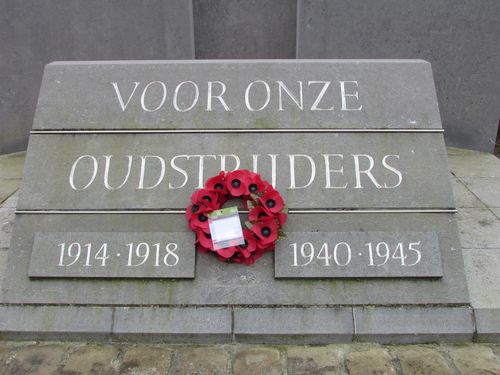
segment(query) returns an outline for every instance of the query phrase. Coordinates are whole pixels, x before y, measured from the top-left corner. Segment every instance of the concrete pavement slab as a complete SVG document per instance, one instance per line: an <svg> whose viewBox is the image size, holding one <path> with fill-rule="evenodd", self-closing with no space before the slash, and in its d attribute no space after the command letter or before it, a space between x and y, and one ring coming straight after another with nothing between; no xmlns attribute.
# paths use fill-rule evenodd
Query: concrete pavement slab
<svg viewBox="0 0 500 375"><path fill-rule="evenodd" d="M457 177L500 177L500 160L491 154L476 152L470 153L471 154L457 156L453 155L449 155L448 161L451 172Z"/></svg>
<svg viewBox="0 0 500 375"><path fill-rule="evenodd" d="M17 189L18 191L21 181L20 179L0 179L0 203L2 203L13 194Z"/></svg>
<svg viewBox="0 0 500 375"><path fill-rule="evenodd" d="M1 290L3 279L4 273L7 261L7 251L3 250L0 250L0 288Z"/></svg>
<svg viewBox="0 0 500 375"><path fill-rule="evenodd" d="M462 248L467 249L500 248L500 221L488 208L463 208L458 210L457 219Z"/></svg>
<svg viewBox="0 0 500 375"><path fill-rule="evenodd" d="M19 190L18 190L14 193L2 203L1 204L1 208L15 208L17 207L19 192Z"/></svg>
<svg viewBox="0 0 500 375"><path fill-rule="evenodd" d="M456 207L461 208L486 208L485 204L481 202L477 196L475 196L473 192L471 192L461 180L455 177L451 178L452 185L456 206Z"/></svg>
<svg viewBox="0 0 500 375"><path fill-rule="evenodd" d="M491 208L500 208L500 178L487 178L483 177L479 178L463 177L459 179L466 184L468 189L475 195L487 206Z"/></svg>
<svg viewBox="0 0 500 375"><path fill-rule="evenodd" d="M0 210L0 249L6 249L9 247L10 241L13 225L15 213L15 208L7 208L1 207Z"/></svg>
<svg viewBox="0 0 500 375"><path fill-rule="evenodd" d="M0 179L22 179L24 160L27 152L19 152L17 153L8 154L4 155L0 155Z"/></svg>
<svg viewBox="0 0 500 375"><path fill-rule="evenodd" d="M471 302L473 308L500 308L500 248L496 249L463 249L464 263Z"/></svg>

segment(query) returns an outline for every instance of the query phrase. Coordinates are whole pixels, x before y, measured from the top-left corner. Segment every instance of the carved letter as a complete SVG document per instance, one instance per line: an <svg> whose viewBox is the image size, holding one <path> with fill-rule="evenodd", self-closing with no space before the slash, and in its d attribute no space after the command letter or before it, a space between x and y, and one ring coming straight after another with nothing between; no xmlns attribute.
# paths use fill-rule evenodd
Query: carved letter
<svg viewBox="0 0 500 375"><path fill-rule="evenodd" d="M287 155L289 156L290 164L290 189L300 189L305 188L311 185L315 178L316 170L315 162L314 161L309 155L301 154L297 154L293 155ZM311 168L311 172L309 181L306 185L302 186L296 186L295 171L295 157L301 157L305 158L309 161Z"/></svg>
<svg viewBox="0 0 500 375"><path fill-rule="evenodd" d="M212 98L214 98L218 99L226 111L230 111L230 109L222 97L226 90L226 86L223 82L217 81L208 81L208 85L207 104L207 111L212 111ZM222 89L220 93L221 94L215 95L212 94L212 88L213 84L218 84L220 85Z"/></svg>
<svg viewBox="0 0 500 375"><path fill-rule="evenodd" d="M329 108L319 108L318 106L331 83L330 81L308 81L308 87L312 84L323 84L323 86L316 99L312 105L310 110L313 111L331 111L335 110L333 105Z"/></svg>
<svg viewBox="0 0 500 375"><path fill-rule="evenodd" d="M269 103L270 99L270 88L267 82L261 80L257 80L252 82L247 86L245 93L245 103L247 108L251 111L260 111L267 107ZM254 109L250 104L249 100L249 96L250 88L256 83L261 83L265 86L266 92L266 99L264 103L260 108Z"/></svg>
<svg viewBox="0 0 500 375"><path fill-rule="evenodd" d="M85 190L87 188L92 184L96 177L98 169L98 164L97 160L94 156L88 155L82 155L74 162L71 168L70 174L69 177L69 183L72 189L77 191L81 190ZM92 160L93 164L93 171L92 176L89 182L85 186L81 188L77 188L74 183L74 177L77 164L84 158L89 158Z"/></svg>
<svg viewBox="0 0 500 375"><path fill-rule="evenodd" d="M359 82L355 81L340 81L341 91L341 99L342 105L341 110L344 111L361 111L362 109L362 105L361 105L357 108L347 108L347 102L346 98L349 97L354 97L358 100L359 100L358 95L358 91L352 94L347 94L345 91L345 83L352 83L356 85L357 88Z"/></svg>
<svg viewBox="0 0 500 375"><path fill-rule="evenodd" d="M282 102L282 91L283 89L286 93L299 108L301 110L303 110L303 86L302 81L297 81L299 84L299 99L297 99L284 83L281 81L275 81L278 83L279 105L278 109L279 111L283 111Z"/></svg>
<svg viewBox="0 0 500 375"><path fill-rule="evenodd" d="M331 173L340 173L342 176L344 173L343 168L343 164L340 169L330 169L330 157L339 157L342 161L343 159L343 154L323 154L324 159L325 161L326 183L325 188L341 189L345 189L347 187L347 183L346 183L342 186L332 186L331 183Z"/></svg>
<svg viewBox="0 0 500 375"><path fill-rule="evenodd" d="M252 166L252 170L254 173L258 173L258 159L260 156L260 154L252 154L252 162L253 160Z"/></svg>
<svg viewBox="0 0 500 375"><path fill-rule="evenodd" d="M232 157L235 161L235 167L231 170L235 170L239 169L240 163L240 159L237 155L233 154L228 154L230 155L219 155L221 159L221 163L220 170L223 171L227 171L226 166L226 157Z"/></svg>
<svg viewBox="0 0 500 375"><path fill-rule="evenodd" d="M179 186L175 187L170 183L169 184L169 188L172 189L176 189L183 188L186 184L188 180L188 176L185 170L184 170L180 168L175 164L175 160L178 158L186 158L187 161L190 157L187 155L178 155L174 157L171 160L170 164L172 168L182 174L184 178L184 182Z"/></svg>
<svg viewBox="0 0 500 375"><path fill-rule="evenodd" d="M387 184L384 184L384 187L387 188L394 188L399 187L402 181L402 174L400 171L393 167L387 164L387 159L390 157L394 157L398 159L400 158L399 155L385 155L382 161L383 166L394 173L398 176L398 183L392 186L387 186Z"/></svg>
<svg viewBox="0 0 500 375"><path fill-rule="evenodd" d="M110 161L112 157L112 155L103 155L105 159L104 183L104 184L107 190L115 190L119 189L123 187L127 181L130 175L133 155L125 155L128 159L128 167L126 175L124 180L119 186L115 188L109 185L109 177Z"/></svg>
<svg viewBox="0 0 500 375"><path fill-rule="evenodd" d="M356 185L355 187L356 189L363 188L361 184L361 174L364 174L370 178L370 179L378 189L382 188L382 187L376 180L372 174L371 171L374 165L374 161L372 157L370 155L364 154L358 154L360 155L353 154L353 155L355 166ZM363 157L369 160L369 166L367 169L363 170L360 169L360 163L359 161L360 157Z"/></svg>
<svg viewBox="0 0 500 375"><path fill-rule="evenodd" d="M271 180L271 184L275 189L276 185L276 164L278 154L268 154L269 157L270 155L271 161L271 167L272 165L271 172L271 176L272 176Z"/></svg>
<svg viewBox="0 0 500 375"><path fill-rule="evenodd" d="M216 155L191 155L187 157L189 159L192 157L198 157L199 159L198 179L198 184L197 188L201 189L202 188L204 187L204 163L205 157L209 157L215 159L216 161Z"/></svg>
<svg viewBox="0 0 500 375"><path fill-rule="evenodd" d="M141 106L144 110L148 112L152 112L156 111L162 107L165 102L167 94L167 89L165 83L164 83L160 81L153 81L149 83L148 84L144 89L141 96ZM146 93L149 87L155 83L160 84L163 93L162 98L159 103L157 107L150 109L146 107L145 100Z"/></svg>
<svg viewBox="0 0 500 375"><path fill-rule="evenodd" d="M116 94L122 111L125 111L130 101L136 90L140 84L140 82L134 82L134 87L125 104L122 97L122 96L117 85L117 82L111 82L111 84L114 88Z"/></svg>
<svg viewBox="0 0 500 375"><path fill-rule="evenodd" d="M159 185L162 181L164 177L165 173L165 163L164 159L158 156L152 155L144 155L146 156L141 156L141 162L140 173L139 184L137 189L146 189L148 190L153 189ZM150 158L159 160L161 167L160 173L157 181L154 185L147 187L144 186L145 170L146 162L147 158Z"/></svg>
<svg viewBox="0 0 500 375"><path fill-rule="evenodd" d="M173 101L173 105L176 111L181 112L186 112L192 109L197 103L199 96L199 89L196 83L192 81L184 81L177 85L177 86L174 92ZM185 84L188 83L192 84L195 90L195 95L192 104L188 107L181 109L178 104L178 93L183 84L184 85Z"/></svg>

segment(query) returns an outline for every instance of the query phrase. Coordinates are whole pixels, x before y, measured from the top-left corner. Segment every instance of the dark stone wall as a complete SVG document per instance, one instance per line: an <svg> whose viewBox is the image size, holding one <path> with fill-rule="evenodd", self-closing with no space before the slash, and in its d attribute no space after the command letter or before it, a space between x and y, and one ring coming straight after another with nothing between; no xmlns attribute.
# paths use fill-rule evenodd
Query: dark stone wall
<svg viewBox="0 0 500 375"><path fill-rule="evenodd" d="M0 154L26 149L44 64L57 60L164 59L176 59L253 58L420 58L432 62L447 144L492 152L500 117L500 1L496 0L421 0L378 0L374 1L354 0L167 0L0 0Z"/></svg>
<svg viewBox="0 0 500 375"><path fill-rule="evenodd" d="M2 82L0 92L0 154L25 149L32 121L44 65L52 61L61 60L179 59L194 59L194 45L191 1L182 0L105 0L0 0L0 77Z"/></svg>
<svg viewBox="0 0 500 375"><path fill-rule="evenodd" d="M295 58L297 10L297 0L193 0L195 32L196 59L291 59Z"/></svg>
<svg viewBox="0 0 500 375"><path fill-rule="evenodd" d="M493 152L500 116L500 0L459 0L378 0L374 1L356 0L299 0L297 52L297 58L354 58L377 59L383 58L412 59L425 59L432 64L443 125L447 144L486 151Z"/></svg>

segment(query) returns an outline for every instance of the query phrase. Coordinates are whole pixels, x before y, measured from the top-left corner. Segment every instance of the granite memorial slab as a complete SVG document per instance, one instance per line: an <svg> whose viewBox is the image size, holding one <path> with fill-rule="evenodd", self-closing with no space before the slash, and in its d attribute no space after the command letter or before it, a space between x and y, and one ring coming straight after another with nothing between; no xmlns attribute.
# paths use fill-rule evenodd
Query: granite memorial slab
<svg viewBox="0 0 500 375"><path fill-rule="evenodd" d="M30 277L126 278L194 278L195 250L193 246L192 234L184 232L72 232L44 232L34 234L33 252L28 273Z"/></svg>
<svg viewBox="0 0 500 375"><path fill-rule="evenodd" d="M184 209L189 203L189 197L195 189L203 187L205 180L222 170L247 169L257 171L280 191L290 209L355 208L453 208L454 204L448 175L441 172L447 168L445 148L440 134L355 134L350 133L308 134L254 134L226 134L143 134L139 137L131 134L105 135L32 135L30 142L31 152L26 161L25 176L34 182L22 186L18 209L45 210L49 209L80 210L119 209ZM425 188L431 183L436 188L432 190Z"/></svg>
<svg viewBox="0 0 500 375"><path fill-rule="evenodd" d="M46 66L28 150L23 181L0 302L13 309L26 305L53 305L65 315L72 304L124 310L115 317L121 337L143 340L153 328L130 326L144 317L154 317L154 327L165 327L154 340L201 342L229 338L275 342L313 342L318 326L304 323L289 336L286 327L269 331L264 324L253 329L239 320L246 314L269 315L275 321L297 315L294 307L303 306L305 320L342 310L341 328L331 327L320 342L352 340L356 326L350 318L355 306L440 306L436 313L444 319L449 308L466 312L470 305L466 286L442 130L430 64L419 60L224 61L58 62ZM187 226L184 211L194 190L220 170L249 169L259 173L279 190L290 210L285 229L288 238L278 241L275 256L267 253L252 266L222 263L207 254L195 254L194 234ZM199 309L221 309L222 322L198 334L189 328L189 316L202 316ZM413 339L405 330L397 340Z"/></svg>
<svg viewBox="0 0 500 375"><path fill-rule="evenodd" d="M75 130L90 129L113 130L160 129L164 130L195 129L206 131L217 129L291 129L295 128L400 129L442 129L430 64L422 60L257 60L248 61L209 60L183 62L169 61L57 62L46 65L34 122L34 130Z"/></svg>
<svg viewBox="0 0 500 375"><path fill-rule="evenodd" d="M232 306L247 305L273 306L280 305L304 306L392 305L429 305L440 304L461 305L469 303L460 246L452 213L359 213L339 212L326 214L290 214L286 226L286 235L292 237L297 232L387 232L389 227L394 232L437 232L442 263L443 276L439 278L357 278L340 279L324 278L304 279L274 278L275 264L272 253L267 254L252 266L222 263L207 254L196 254L196 277L192 279L146 279L142 280L124 279L55 278L29 279L28 274L34 239L24 233L55 232L74 232L76 228L89 232L110 232L118 229L122 232L137 232L137 228L149 228L153 232L169 233L183 230L194 238L194 234L186 227L184 214L126 214L109 212L105 214L19 214L10 247L18 250L10 254L7 275L3 282L3 303L24 304L53 304L126 305L166 305L171 306L224 305Z"/></svg>
<svg viewBox="0 0 500 375"><path fill-rule="evenodd" d="M437 234L433 232L299 232L289 233L286 239L280 241L275 252L275 278L332 278L355 277L361 278L376 277L442 277L442 271Z"/></svg>

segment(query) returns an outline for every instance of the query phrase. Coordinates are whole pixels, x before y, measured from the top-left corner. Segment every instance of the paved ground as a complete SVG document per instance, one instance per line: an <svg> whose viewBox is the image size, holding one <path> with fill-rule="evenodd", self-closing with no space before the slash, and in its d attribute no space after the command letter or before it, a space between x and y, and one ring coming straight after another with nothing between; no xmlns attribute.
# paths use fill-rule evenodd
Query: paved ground
<svg viewBox="0 0 500 375"><path fill-rule="evenodd" d="M69 343L2 342L0 337L0 374L235 374L431 374L500 374L500 344L430 345L405 345L395 346L371 344L360 344L317 346L268 346L224 345L201 346L183 345L145 345ZM493 155L449 147L449 160L456 201L459 211L457 215L472 306L477 311L489 311L500 308L500 160ZM0 156L0 283L5 266L17 197L16 192L20 184L24 153Z"/></svg>
<svg viewBox="0 0 500 375"><path fill-rule="evenodd" d="M202 374L275 375L322 374L326 375L343 374L355 375L384 374L437 374L441 375L464 374L478 375L483 374L500 374L500 346L472 344L460 346L435 345L383 346L372 344L333 345L312 347L302 346L251 346L233 345L197 346L139 345L104 345L69 343L0 343L0 374L64 374L68 375L87 374Z"/></svg>

